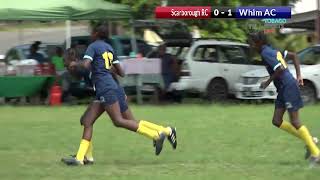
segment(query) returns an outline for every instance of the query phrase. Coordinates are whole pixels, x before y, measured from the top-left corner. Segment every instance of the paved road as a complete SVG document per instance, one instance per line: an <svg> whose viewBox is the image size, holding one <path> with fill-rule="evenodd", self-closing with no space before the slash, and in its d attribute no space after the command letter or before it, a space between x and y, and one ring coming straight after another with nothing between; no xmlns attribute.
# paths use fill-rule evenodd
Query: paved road
<svg viewBox="0 0 320 180"><path fill-rule="evenodd" d="M38 40L41 41L46 42L59 43L63 43L65 40L65 28L63 27L59 27L55 28L43 28L29 29L25 29L21 31L16 31L18 30L7 32L0 32L0 55L6 53L8 49L9 49L14 46L21 44L31 43ZM71 32L72 36L84 35L88 35L89 33L89 28L86 26L73 26Z"/></svg>

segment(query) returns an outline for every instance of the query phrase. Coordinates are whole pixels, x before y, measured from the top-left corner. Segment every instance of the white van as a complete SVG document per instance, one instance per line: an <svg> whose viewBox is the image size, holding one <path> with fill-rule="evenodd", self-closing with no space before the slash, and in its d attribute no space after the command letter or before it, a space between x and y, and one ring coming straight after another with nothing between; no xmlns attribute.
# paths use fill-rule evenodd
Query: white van
<svg viewBox="0 0 320 180"><path fill-rule="evenodd" d="M195 41L190 48L186 55L182 65L181 76L179 81L171 84L171 90L188 91L200 93L205 96L209 100L222 100L228 97L229 94L236 94L236 89L235 85L238 81L243 73L255 69L263 68L263 66L253 65L249 55L249 48L248 44L225 40L215 40L217 39L205 40L201 39Z"/></svg>

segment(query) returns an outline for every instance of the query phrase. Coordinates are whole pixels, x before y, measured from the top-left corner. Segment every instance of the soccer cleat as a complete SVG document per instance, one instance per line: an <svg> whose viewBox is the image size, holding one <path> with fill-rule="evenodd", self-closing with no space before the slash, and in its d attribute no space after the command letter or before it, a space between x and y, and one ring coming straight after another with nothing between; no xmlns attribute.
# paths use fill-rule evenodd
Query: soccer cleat
<svg viewBox="0 0 320 180"><path fill-rule="evenodd" d="M84 162L83 160L84 164L85 165L93 165L94 164L94 160L90 160L85 157Z"/></svg>
<svg viewBox="0 0 320 180"><path fill-rule="evenodd" d="M169 127L171 128L171 133L168 137L168 141L169 141L173 148L174 149L178 148L177 147L177 135L176 128Z"/></svg>
<svg viewBox="0 0 320 180"><path fill-rule="evenodd" d="M94 164L94 160L91 160L89 159L85 156L83 161L84 165L93 165ZM77 156L75 155L69 155L74 158Z"/></svg>
<svg viewBox="0 0 320 180"><path fill-rule="evenodd" d="M163 146L164 141L166 137L164 133L162 131L159 135L159 139L155 140L155 153L157 156L161 153Z"/></svg>
<svg viewBox="0 0 320 180"><path fill-rule="evenodd" d="M62 158L61 161L67 165L72 166L79 166L84 165L84 162L78 160L74 157L69 157L71 158Z"/></svg>
<svg viewBox="0 0 320 180"><path fill-rule="evenodd" d="M308 147L306 145L305 147L306 150L305 157L306 160L310 158L311 157L311 153ZM314 137L312 138L315 144L317 145L319 142L318 138L316 137Z"/></svg>

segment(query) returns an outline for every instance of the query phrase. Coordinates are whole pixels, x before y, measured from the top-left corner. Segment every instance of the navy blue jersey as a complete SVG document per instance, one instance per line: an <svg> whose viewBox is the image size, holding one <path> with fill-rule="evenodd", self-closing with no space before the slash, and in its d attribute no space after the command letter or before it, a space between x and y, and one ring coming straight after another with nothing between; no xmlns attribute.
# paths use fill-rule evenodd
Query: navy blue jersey
<svg viewBox="0 0 320 180"><path fill-rule="evenodd" d="M278 90L284 86L292 83L296 83L296 81L295 79L288 69L287 65L285 61L281 52L276 50L269 46L265 45L262 48L261 54L262 60L270 76L274 74L276 69L280 66L282 65L285 68L282 74L274 80L274 84Z"/></svg>
<svg viewBox="0 0 320 180"><path fill-rule="evenodd" d="M84 59L88 59L92 61L91 64L91 70L92 74L91 78L95 86L99 86L95 88L101 87L104 87L101 91L108 89L115 89L119 87L113 78L110 71L113 64L119 63L116 56L114 54L113 48L103 40L96 40L96 41L90 44L87 49L84 56Z"/></svg>

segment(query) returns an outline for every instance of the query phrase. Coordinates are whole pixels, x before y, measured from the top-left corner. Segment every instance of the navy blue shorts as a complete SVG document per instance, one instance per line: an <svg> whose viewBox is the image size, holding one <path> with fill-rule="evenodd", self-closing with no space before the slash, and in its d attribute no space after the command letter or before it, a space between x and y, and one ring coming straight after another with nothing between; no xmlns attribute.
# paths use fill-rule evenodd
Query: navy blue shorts
<svg viewBox="0 0 320 180"><path fill-rule="evenodd" d="M121 86L118 85L118 89L109 89L101 92L97 91L96 95L96 99L100 101L103 105L104 106L109 106L117 102L119 103L121 113L125 112L128 108L127 102L126 100L126 96L124 90Z"/></svg>
<svg viewBox="0 0 320 180"><path fill-rule="evenodd" d="M275 102L275 107L278 108L284 108L288 110L289 112L293 112L297 111L301 108L303 107L303 102L301 96L299 87L297 83L294 83L286 85L279 89L277 98Z"/></svg>

